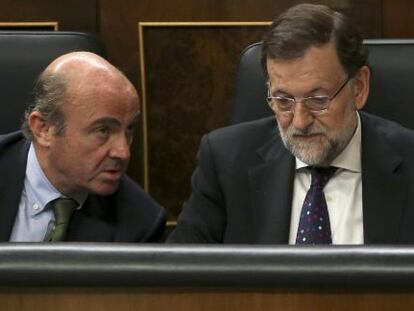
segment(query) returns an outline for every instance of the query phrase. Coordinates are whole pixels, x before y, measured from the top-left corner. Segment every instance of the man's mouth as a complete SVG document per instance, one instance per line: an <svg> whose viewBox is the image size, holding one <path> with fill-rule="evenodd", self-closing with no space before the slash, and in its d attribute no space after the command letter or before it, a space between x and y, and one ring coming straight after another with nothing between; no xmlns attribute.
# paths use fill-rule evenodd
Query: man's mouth
<svg viewBox="0 0 414 311"><path fill-rule="evenodd" d="M106 178L104 179L115 180L119 180L122 176L124 172L122 169L109 169L102 171L102 175Z"/></svg>
<svg viewBox="0 0 414 311"><path fill-rule="evenodd" d="M297 134L293 135L294 140L295 139L306 140L311 140L318 139L324 134L319 133L316 133L312 134L304 134L306 135Z"/></svg>

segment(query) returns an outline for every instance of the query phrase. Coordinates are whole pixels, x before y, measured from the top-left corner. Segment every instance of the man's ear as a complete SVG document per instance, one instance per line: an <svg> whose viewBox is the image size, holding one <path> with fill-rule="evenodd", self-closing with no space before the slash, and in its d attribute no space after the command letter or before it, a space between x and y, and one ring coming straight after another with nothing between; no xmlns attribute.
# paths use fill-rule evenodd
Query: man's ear
<svg viewBox="0 0 414 311"><path fill-rule="evenodd" d="M31 130L34 137L34 140L40 145L44 147L49 147L51 138L52 138L53 132L53 128L44 118L41 114L41 113L37 111L32 111L34 112L31 112L28 118L28 124Z"/></svg>
<svg viewBox="0 0 414 311"><path fill-rule="evenodd" d="M369 94L370 84L370 71L369 67L365 65L365 66L361 67L361 68L357 74L356 74L354 83L355 87L355 107L359 110L363 108L367 100Z"/></svg>

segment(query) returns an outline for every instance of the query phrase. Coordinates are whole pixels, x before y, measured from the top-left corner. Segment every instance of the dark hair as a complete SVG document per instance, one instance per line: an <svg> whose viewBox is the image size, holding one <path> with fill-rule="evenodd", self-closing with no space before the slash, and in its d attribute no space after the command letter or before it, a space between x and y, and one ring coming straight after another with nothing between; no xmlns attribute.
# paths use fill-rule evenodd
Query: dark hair
<svg viewBox="0 0 414 311"><path fill-rule="evenodd" d="M266 73L267 73L266 63L268 58L273 59L294 59L303 56L307 49L312 46L326 44L334 40L339 60L350 78L363 66L367 64L368 53L362 43L362 38L360 33L347 17L340 13L335 11L324 5L300 4L290 8L273 21L269 31L264 37L262 51L262 64Z"/></svg>
<svg viewBox="0 0 414 311"><path fill-rule="evenodd" d="M55 135L61 135L64 133L65 119L63 114L61 108L65 100L65 93L67 85L67 81L63 74L55 74L45 71L40 75L35 84L33 91L33 100L27 108L25 112L25 117L22 126L22 131L25 137L30 140L33 140L33 134L28 124L28 118L32 111L39 111L44 119L52 124L56 127Z"/></svg>

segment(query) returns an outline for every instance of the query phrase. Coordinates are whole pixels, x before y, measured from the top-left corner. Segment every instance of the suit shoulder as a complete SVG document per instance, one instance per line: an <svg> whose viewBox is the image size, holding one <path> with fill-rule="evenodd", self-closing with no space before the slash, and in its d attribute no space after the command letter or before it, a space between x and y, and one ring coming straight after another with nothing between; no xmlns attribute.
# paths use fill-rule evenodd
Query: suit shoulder
<svg viewBox="0 0 414 311"><path fill-rule="evenodd" d="M16 131L18 132L14 132L6 134L1 134L0 137L0 151L2 151L14 145L21 143L25 143L26 141L21 131Z"/></svg>
<svg viewBox="0 0 414 311"><path fill-rule="evenodd" d="M11 174L16 174L16 172L24 172L26 165L27 157L27 153L29 149L30 145L30 141L25 139L21 132L13 132L13 133L2 135L0 135L0 167L3 173L8 172Z"/></svg>
<svg viewBox="0 0 414 311"><path fill-rule="evenodd" d="M230 171L256 163L260 157L258 151L265 146L270 144L277 149L282 145L275 117L266 118L230 126L213 131L203 137L201 141L198 153L198 161L200 164L214 162L218 167L224 171Z"/></svg>
<svg viewBox="0 0 414 311"><path fill-rule="evenodd" d="M362 120L363 126L368 127L373 129L380 135L386 139L390 142L394 144L402 143L407 146L408 145L414 145L414 130L404 127L397 122L366 113L361 113Z"/></svg>
<svg viewBox="0 0 414 311"><path fill-rule="evenodd" d="M277 124L274 116L256 120L229 126L212 131L207 135L208 139L212 144L225 147L241 145L254 147L255 146L260 146L264 143L271 137L278 133Z"/></svg>

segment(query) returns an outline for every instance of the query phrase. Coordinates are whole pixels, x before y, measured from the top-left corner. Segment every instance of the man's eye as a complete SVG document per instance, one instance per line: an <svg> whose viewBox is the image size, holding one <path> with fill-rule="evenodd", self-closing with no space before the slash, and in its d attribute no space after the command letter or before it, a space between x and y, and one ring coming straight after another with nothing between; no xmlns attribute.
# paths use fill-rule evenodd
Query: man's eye
<svg viewBox="0 0 414 311"><path fill-rule="evenodd" d="M110 131L109 132L109 128L105 127L101 127L97 128L95 132L96 132L97 136L102 137L106 137L108 136Z"/></svg>
<svg viewBox="0 0 414 311"><path fill-rule="evenodd" d="M282 108L290 108L293 104L294 100L292 98L284 97L275 97L275 100L278 106Z"/></svg>
<svg viewBox="0 0 414 311"><path fill-rule="evenodd" d="M324 107L329 101L329 97L325 96L316 96L314 97L310 97L306 99L306 105L307 105L313 108L317 108Z"/></svg>

